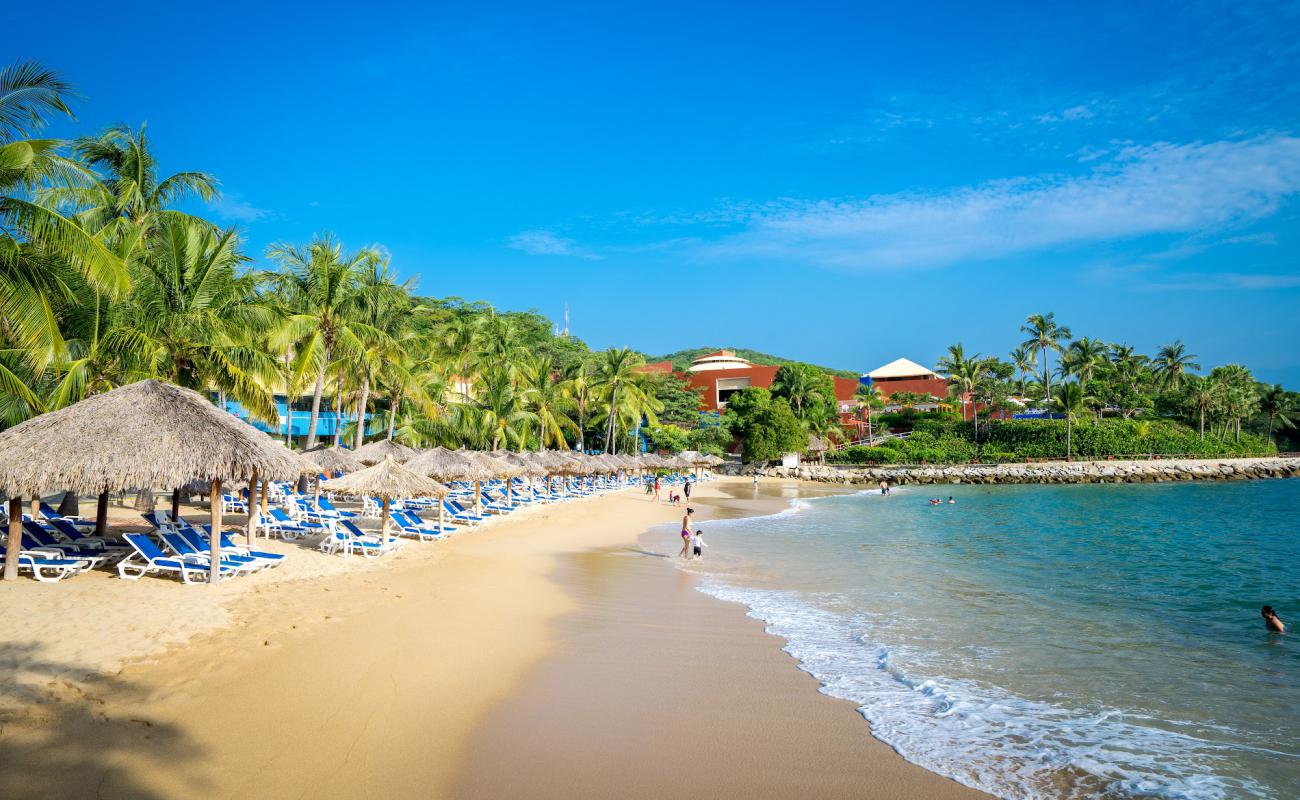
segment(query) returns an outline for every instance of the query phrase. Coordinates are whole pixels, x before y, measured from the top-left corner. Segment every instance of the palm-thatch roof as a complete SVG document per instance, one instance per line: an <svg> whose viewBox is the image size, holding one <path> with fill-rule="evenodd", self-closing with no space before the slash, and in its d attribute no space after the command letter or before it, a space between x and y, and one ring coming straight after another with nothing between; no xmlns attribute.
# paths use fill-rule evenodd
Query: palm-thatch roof
<svg viewBox="0 0 1300 800"><path fill-rule="evenodd" d="M350 472L360 470L364 466L354 453L345 449L337 447L319 447L314 449L303 452L302 456L316 464L319 468L329 471L339 471Z"/></svg>
<svg viewBox="0 0 1300 800"><path fill-rule="evenodd" d="M509 478L524 474L524 470L517 465L503 458L494 456L488 453L479 451L467 451L461 454L487 471L494 478Z"/></svg>
<svg viewBox="0 0 1300 800"><path fill-rule="evenodd" d="M441 484L396 462L392 457L388 455L378 464L340 477L328 480L321 484L322 490L357 496L371 496L390 499L400 499L416 497L445 497L450 491Z"/></svg>
<svg viewBox="0 0 1300 800"><path fill-rule="evenodd" d="M484 467L468 459L464 453L440 447L435 447L420 453L406 462L406 466L411 470L439 481L448 482L456 480L476 481L489 479L491 475Z"/></svg>
<svg viewBox="0 0 1300 800"><path fill-rule="evenodd" d="M808 444L807 448L808 452L824 452L829 449L827 440L814 434L809 434L808 439Z"/></svg>
<svg viewBox="0 0 1300 800"><path fill-rule="evenodd" d="M510 452L501 458L516 466L521 470L520 474L526 476L537 477L547 475L547 467L535 459L531 458L529 453Z"/></svg>
<svg viewBox="0 0 1300 800"><path fill-rule="evenodd" d="M216 406L197 392L155 380L146 380L87 398L71 406L39 416L0 433L0 491L16 496L63 490L87 496L132 489L184 486L194 481L235 483L250 479L255 471L265 480L295 480L305 467L302 459L275 439Z"/></svg>
<svg viewBox="0 0 1300 800"><path fill-rule="evenodd" d="M362 463L368 465L379 464L386 457L391 455L396 462L403 463L415 456L419 452L414 449L388 439L380 439L357 448L352 454Z"/></svg>

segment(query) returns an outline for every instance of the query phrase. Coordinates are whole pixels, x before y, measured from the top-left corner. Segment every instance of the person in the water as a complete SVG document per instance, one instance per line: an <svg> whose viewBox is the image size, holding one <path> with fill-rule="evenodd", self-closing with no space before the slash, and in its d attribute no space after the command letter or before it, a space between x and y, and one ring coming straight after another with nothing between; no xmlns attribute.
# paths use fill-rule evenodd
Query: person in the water
<svg viewBox="0 0 1300 800"><path fill-rule="evenodd" d="M949 496L948 500L947 501L948 504L956 504L956 502L953 496Z"/></svg>
<svg viewBox="0 0 1300 800"><path fill-rule="evenodd" d="M1266 605L1261 608L1261 615L1265 622L1266 627L1270 632L1281 633L1286 633L1286 626L1271 606Z"/></svg>

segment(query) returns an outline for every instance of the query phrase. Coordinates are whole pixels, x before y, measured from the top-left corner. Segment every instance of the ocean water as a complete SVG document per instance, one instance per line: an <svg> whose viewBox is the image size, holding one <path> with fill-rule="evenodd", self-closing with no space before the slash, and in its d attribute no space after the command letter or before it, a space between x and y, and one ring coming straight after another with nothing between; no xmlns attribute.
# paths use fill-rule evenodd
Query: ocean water
<svg viewBox="0 0 1300 800"><path fill-rule="evenodd" d="M1252 482L1085 486L903 487L885 499L877 491L799 499L780 515L708 522L706 559L684 566L700 574L702 591L742 604L788 642L787 651L833 695L856 703L879 737L910 761L998 796L1021 798L1158 797L1162 798L1300 798L1300 479ZM1274 605L1295 630L1282 636L1266 633L1258 611L1262 604ZM931 508L927 500L939 494L958 503Z"/></svg>

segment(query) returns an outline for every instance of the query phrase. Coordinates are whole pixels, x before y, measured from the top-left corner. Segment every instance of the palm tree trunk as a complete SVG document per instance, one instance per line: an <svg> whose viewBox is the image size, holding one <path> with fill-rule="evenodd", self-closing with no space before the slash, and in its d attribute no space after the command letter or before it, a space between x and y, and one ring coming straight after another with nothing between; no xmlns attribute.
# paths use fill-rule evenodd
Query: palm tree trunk
<svg viewBox="0 0 1300 800"><path fill-rule="evenodd" d="M393 440L396 410L401 400L402 394L398 393L396 397L391 401L390 406L387 435L386 437L389 441Z"/></svg>
<svg viewBox="0 0 1300 800"><path fill-rule="evenodd" d="M1067 412L1067 462L1072 461L1072 426L1070 416Z"/></svg>
<svg viewBox="0 0 1300 800"><path fill-rule="evenodd" d="M17 580L19 559L18 554L20 547L14 544L20 542L22 537L22 500L21 495L9 498L9 513L8 547L12 554L7 557L4 564L3 577L5 581ZM16 611L21 607L16 603L12 603L12 608Z"/></svg>
<svg viewBox="0 0 1300 800"><path fill-rule="evenodd" d="M618 390L617 384L615 383L611 396L610 410L608 420L605 452L614 454L616 445L614 438L616 426L616 406Z"/></svg>
<svg viewBox="0 0 1300 800"><path fill-rule="evenodd" d="M340 447L342 439L343 412L341 407L342 401L342 376L340 372L336 377L336 392L334 408L335 420L335 428L333 440L333 447Z"/></svg>
<svg viewBox="0 0 1300 800"><path fill-rule="evenodd" d="M1199 435L1200 441L1204 441L1205 431L1205 420L1204 407L1199 407Z"/></svg>
<svg viewBox="0 0 1300 800"><path fill-rule="evenodd" d="M369 375L366 375L363 379L362 389L358 409L358 424L357 433L355 439L355 447L359 448L364 444L365 424L365 416L369 393L370 385Z"/></svg>
<svg viewBox="0 0 1300 800"><path fill-rule="evenodd" d="M1050 373L1048 360L1046 354L1047 349L1045 344L1040 344L1040 355L1043 361L1043 383L1046 401L1050 402L1051 398L1050 391Z"/></svg>
<svg viewBox="0 0 1300 800"><path fill-rule="evenodd" d="M306 449L310 449L316 446L318 425L328 359L326 357L326 365L322 366L315 385L306 445Z"/></svg>

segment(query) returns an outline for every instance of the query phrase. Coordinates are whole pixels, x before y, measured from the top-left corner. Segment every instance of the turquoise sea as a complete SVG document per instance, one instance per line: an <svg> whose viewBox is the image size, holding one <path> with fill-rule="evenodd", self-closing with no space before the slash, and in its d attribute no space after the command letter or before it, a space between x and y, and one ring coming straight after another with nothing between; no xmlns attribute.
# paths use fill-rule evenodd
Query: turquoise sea
<svg viewBox="0 0 1300 800"><path fill-rule="evenodd" d="M911 761L1001 797L1290 798L1300 796L1300 479L1256 482L1081 486L928 486L809 498L790 486L791 509L773 516L708 523L706 559L685 566L701 575L703 591L742 604L788 642L787 651L833 695L855 702L880 738ZM1268 634L1258 613L1262 604L1274 605L1294 629L1287 635ZM929 497L951 495L957 503L931 507Z"/></svg>

